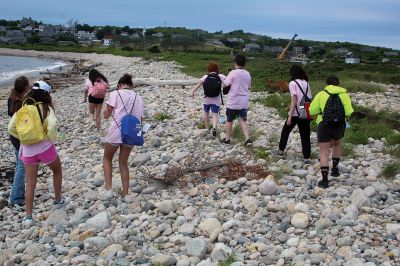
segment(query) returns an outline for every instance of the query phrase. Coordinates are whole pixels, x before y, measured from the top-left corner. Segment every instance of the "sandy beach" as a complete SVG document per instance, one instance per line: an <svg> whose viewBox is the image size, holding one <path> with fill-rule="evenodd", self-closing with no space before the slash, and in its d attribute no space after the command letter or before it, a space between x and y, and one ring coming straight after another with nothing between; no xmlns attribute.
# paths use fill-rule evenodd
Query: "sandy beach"
<svg viewBox="0 0 400 266"><path fill-rule="evenodd" d="M101 135L90 130L87 115L87 104L83 103L82 84L61 89L52 94L60 133L56 144L63 168L63 194L73 200L65 209L52 210L53 195L52 178L47 168L40 168L33 215L38 223L27 230L20 225L25 212L6 205L10 191L10 178L1 177L0 198L0 264L61 265L216 265L234 252L236 260L232 265L337 265L400 265L400 175L390 180L381 178L383 165L396 158L384 152L384 140L371 138L366 145L355 145L353 158L342 158L339 167L342 176L331 179L331 188L324 190L315 187L319 174L319 163L315 156L310 164L302 159L300 137L297 130L292 133L285 157L279 158L271 153L276 150L283 121L276 110L252 101L247 115L254 144L252 149L243 146L240 138L233 138L233 145L224 145L210 135L210 131L201 127L203 95L200 91L192 101L189 88L170 86L140 86L134 89L144 98L146 123L152 124L152 129L145 135L145 146L134 148L129 159L130 181L129 195L123 199L118 194L121 184L117 160L113 161L113 197L105 197L101 191L104 181L102 161L104 149L104 139L109 121L103 121ZM109 55L27 51L0 49L0 54L27 56L41 56L64 60L85 59L89 64L104 63L98 68L112 83L125 73L131 73L135 78L174 79L194 79L181 72L179 66L173 62L146 61L142 59ZM0 112L0 132L1 149L0 167L4 172L13 170L15 159L6 128L9 120L5 112ZM316 134L311 133L312 153L318 154ZM218 131L218 138L225 138L225 127L222 123ZM267 93L251 93L252 99ZM259 151L265 151L263 159L256 156ZM166 120L159 119L160 114L169 115ZM207 168L211 163L217 166Z"/></svg>

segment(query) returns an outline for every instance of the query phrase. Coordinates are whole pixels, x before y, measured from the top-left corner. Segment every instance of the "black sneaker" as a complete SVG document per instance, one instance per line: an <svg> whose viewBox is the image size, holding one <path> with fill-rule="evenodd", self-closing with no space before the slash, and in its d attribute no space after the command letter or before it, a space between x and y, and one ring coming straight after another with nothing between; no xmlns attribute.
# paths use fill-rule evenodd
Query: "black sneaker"
<svg viewBox="0 0 400 266"><path fill-rule="evenodd" d="M212 128L211 131L212 136L215 138L217 136L217 132L216 128Z"/></svg>
<svg viewBox="0 0 400 266"><path fill-rule="evenodd" d="M225 138L221 140L221 143L227 144L231 144L231 140L228 140Z"/></svg>
<svg viewBox="0 0 400 266"><path fill-rule="evenodd" d="M325 189L329 188L329 183L328 179L321 179L317 181L317 186L321 188Z"/></svg>
<svg viewBox="0 0 400 266"><path fill-rule="evenodd" d="M333 177L339 177L340 175L339 169L336 167L337 168L332 168L331 175Z"/></svg>
<svg viewBox="0 0 400 266"><path fill-rule="evenodd" d="M252 139L248 139L244 142L244 146L248 146L253 144L254 143L250 140Z"/></svg>

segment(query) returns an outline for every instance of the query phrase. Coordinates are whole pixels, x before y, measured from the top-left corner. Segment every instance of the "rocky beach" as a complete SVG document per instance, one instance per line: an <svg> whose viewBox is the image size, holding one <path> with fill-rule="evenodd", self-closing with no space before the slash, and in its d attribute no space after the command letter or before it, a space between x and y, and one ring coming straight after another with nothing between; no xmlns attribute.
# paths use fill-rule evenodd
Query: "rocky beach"
<svg viewBox="0 0 400 266"><path fill-rule="evenodd" d="M58 90L52 95L58 120L60 136L56 143L63 168L63 193L73 201L64 209L52 210L53 194L52 177L48 168L41 166L35 196L34 217L38 223L30 228L22 228L23 211L7 206L15 159L11 143L8 139L5 95L0 119L1 134L0 187L0 265L150 265L209 266L232 260L232 264L219 265L400 265L400 174L389 180L382 177L382 166L396 158L384 152L385 139L369 139L368 145L356 145L353 158L343 158L339 166L341 177L331 178L330 188L323 190L315 187L319 175L319 163L315 156L310 163L304 163L301 154L300 136L296 130L292 133L284 159L271 155L277 146L283 121L276 110L251 101L248 118L254 144L252 148L244 147L241 139L233 139L233 145L225 145L212 138L209 130L201 128L203 94L199 92L193 101L189 87L173 86L139 86L134 89L142 96L145 104L145 122L153 126L145 136L145 146L134 148L129 159L131 180L129 195L122 199L117 192L121 187L117 160L114 161L113 184L114 196L107 198L100 191L104 182L102 166L105 133L109 122L104 120L102 134L98 135L89 129L87 105L83 103L83 84ZM112 83L125 73L132 74L134 78L152 78L166 80L194 79L180 72L180 66L173 62L155 61L101 54L88 54L24 51L0 49L0 54L17 54L23 56L42 56L59 59L85 59L89 64L104 63L98 68ZM372 96L364 93L352 94L356 102L379 109L386 108L398 112L399 87L392 86L387 92ZM313 154L318 155L316 135L311 133ZM267 154L264 159L258 159L254 152L261 147ZM224 137L224 125L220 125L218 136ZM251 93L252 100L267 93Z"/></svg>

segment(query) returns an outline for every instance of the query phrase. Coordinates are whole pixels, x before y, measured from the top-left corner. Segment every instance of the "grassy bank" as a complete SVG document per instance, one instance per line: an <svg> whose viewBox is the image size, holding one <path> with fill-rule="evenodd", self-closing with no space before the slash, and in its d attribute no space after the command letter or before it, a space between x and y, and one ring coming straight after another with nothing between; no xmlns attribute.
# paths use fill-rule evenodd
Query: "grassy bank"
<svg viewBox="0 0 400 266"><path fill-rule="evenodd" d="M400 131L400 114L384 111L380 111L378 112L366 107L354 105L355 112L348 120L351 127L346 130L346 134L344 140L346 143L357 144L367 144L369 137L376 139L385 138L388 145L396 145L400 144L400 134L396 133L394 130ZM286 118L289 105L290 105L290 97L289 93L281 94L276 93L254 100L268 107L271 107L276 109L282 118ZM315 122L312 122L312 128L315 132L316 128Z"/></svg>
<svg viewBox="0 0 400 266"><path fill-rule="evenodd" d="M229 68L233 68L233 60L228 51L223 50L209 51L162 51L159 53L151 53L146 50L133 50L130 48L122 48L95 46L90 46L84 47L79 45L69 46L37 45L32 45L0 45L0 47L23 49L31 49L41 51L51 51L106 54L110 54L129 57L142 57L146 59L169 61L175 61L182 65L182 71L187 74L194 77L200 77L207 71L207 65L211 62L217 62L220 66L221 73L227 74ZM314 93L320 90L324 87L326 77L333 74L337 75L340 79L344 87L348 88L351 92L355 91L374 92L383 91L379 85L368 83L372 81L383 83L400 83L400 71L395 65L385 64L374 64L352 65L335 62L315 62L304 66L309 76L312 88ZM254 91L264 91L268 89L266 84L267 80L289 80L289 69L292 63L284 62L280 62L269 54L256 53L247 55L248 61L246 67L250 72L252 76L252 86Z"/></svg>

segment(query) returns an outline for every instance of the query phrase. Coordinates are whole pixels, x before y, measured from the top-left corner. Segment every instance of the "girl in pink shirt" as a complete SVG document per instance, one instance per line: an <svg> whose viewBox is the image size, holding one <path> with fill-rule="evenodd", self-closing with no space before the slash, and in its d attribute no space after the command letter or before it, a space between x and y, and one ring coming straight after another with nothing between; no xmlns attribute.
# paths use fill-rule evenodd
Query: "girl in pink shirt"
<svg viewBox="0 0 400 266"><path fill-rule="evenodd" d="M285 122L282 129L281 134L279 145L279 149L277 152L278 155L282 156L287 145L288 139L291 132L296 125L298 127L301 139L302 149L304 159L307 164L310 160L311 151L310 136L310 124L311 120L305 119L301 119L299 116L299 106L302 100L302 99L306 97L310 99L312 98L310 86L308 82L308 77L303 69L300 65L293 65L290 70L291 80L289 84L289 88L291 96L291 100L290 109L288 113L288 117Z"/></svg>
<svg viewBox="0 0 400 266"><path fill-rule="evenodd" d="M122 196L126 196L128 194L129 182L129 178L128 159L132 149L132 146L122 144L120 129L121 119L129 112L140 120L142 120L143 114L143 102L142 97L136 94L132 89L133 85L132 80L132 75L126 74L118 80L117 90L111 92L109 99L106 104L106 107L103 112L105 120L111 116L112 118L106 138L106 143L104 153L103 164L105 180L105 187L106 189L104 197L106 198L112 196L112 160L117 150L120 149L119 158L119 162L122 184Z"/></svg>
<svg viewBox="0 0 400 266"><path fill-rule="evenodd" d="M101 124L101 111L104 100L104 98L100 98L92 96L93 92L93 88L95 83L98 82L105 83L103 84L107 86L105 87L109 87L108 82L108 80L99 72L95 69L91 69L89 72L89 78L85 80L84 97L84 102L89 101L89 117L91 124L95 122L96 120L96 127L98 132L100 132Z"/></svg>

